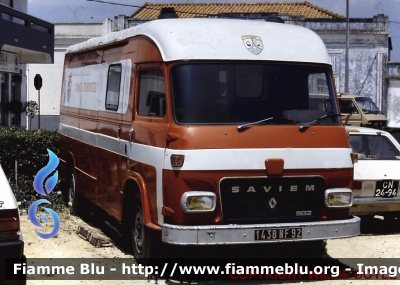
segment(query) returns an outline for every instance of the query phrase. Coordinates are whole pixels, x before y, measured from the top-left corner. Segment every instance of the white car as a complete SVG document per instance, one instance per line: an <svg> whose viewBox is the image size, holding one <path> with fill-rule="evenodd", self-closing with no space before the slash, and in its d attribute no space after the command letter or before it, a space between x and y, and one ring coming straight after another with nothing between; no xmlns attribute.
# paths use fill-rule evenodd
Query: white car
<svg viewBox="0 0 400 285"><path fill-rule="evenodd" d="M24 250L24 243L22 234L20 228L20 216L18 206L12 190L5 175L3 170L0 165L0 263L4 262L6 258L17 258L25 261ZM5 276L4 275L3 268L0 268L0 284L26 284L26 280L4 281Z"/></svg>
<svg viewBox="0 0 400 285"><path fill-rule="evenodd" d="M353 187L354 199L353 206L351 210L353 215L364 216L382 215L389 220L397 216L400 220L400 191L399 187L400 175L400 145L392 135L384 131L362 127L346 126L346 129L349 134L349 140L353 152L358 154L358 160L354 164L354 183Z"/></svg>

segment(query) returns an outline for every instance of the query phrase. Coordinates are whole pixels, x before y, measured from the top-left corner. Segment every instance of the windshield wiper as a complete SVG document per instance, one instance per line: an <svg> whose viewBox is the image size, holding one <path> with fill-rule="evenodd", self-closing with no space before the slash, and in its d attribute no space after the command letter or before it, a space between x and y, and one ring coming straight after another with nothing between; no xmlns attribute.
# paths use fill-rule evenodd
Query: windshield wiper
<svg viewBox="0 0 400 285"><path fill-rule="evenodd" d="M271 117L258 121L252 122L240 125L236 128L239 130L241 130L250 126L259 124L270 120L274 118L272 117Z"/></svg>
<svg viewBox="0 0 400 285"><path fill-rule="evenodd" d="M272 122L278 124L288 124L299 123L299 121L292 120L284 118L279 118L272 117L258 121L244 124L237 127L238 130L242 130L251 126L251 125L255 125L267 122L270 123Z"/></svg>
<svg viewBox="0 0 400 285"><path fill-rule="evenodd" d="M306 128L317 123L317 122L321 120L329 117L340 116L340 114L335 114L332 112L329 113L318 118L314 120L304 124L299 127L299 130L302 131Z"/></svg>

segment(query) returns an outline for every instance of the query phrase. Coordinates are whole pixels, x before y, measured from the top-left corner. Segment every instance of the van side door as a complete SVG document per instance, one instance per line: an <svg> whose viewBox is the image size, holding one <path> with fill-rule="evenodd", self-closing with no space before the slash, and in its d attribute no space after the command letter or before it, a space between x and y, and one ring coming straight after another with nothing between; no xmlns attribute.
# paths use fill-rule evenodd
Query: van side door
<svg viewBox="0 0 400 285"><path fill-rule="evenodd" d="M129 145L127 155L130 164L129 170L139 174L145 182L146 188L142 191L146 191L150 204L151 214L155 222L161 223L163 218L161 214L162 202L162 174L164 155L167 142L167 133L169 125L170 116L167 108L169 101L166 91L166 80L164 75L163 64L155 63L149 64L139 64L136 69L137 73L136 94L135 102L136 108L132 128L134 132L134 136L132 139L132 144Z"/></svg>
<svg viewBox="0 0 400 285"><path fill-rule="evenodd" d="M96 201L99 206L118 219L120 216L121 192L123 175L121 166L125 149L122 139L122 123L124 116L131 112L128 103L129 99L130 83L132 64L130 59L124 59L122 51L117 46L115 49L105 50L104 55L105 62L102 64L103 70L103 77L106 82L102 102L99 103L98 122L97 133L98 133L97 140L98 145L97 152L97 184Z"/></svg>

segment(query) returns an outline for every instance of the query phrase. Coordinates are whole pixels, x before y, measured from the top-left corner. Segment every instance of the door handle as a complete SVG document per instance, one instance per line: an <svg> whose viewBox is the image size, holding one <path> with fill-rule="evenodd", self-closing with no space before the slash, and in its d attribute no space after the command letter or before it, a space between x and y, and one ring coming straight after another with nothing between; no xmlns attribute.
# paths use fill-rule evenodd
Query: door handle
<svg viewBox="0 0 400 285"><path fill-rule="evenodd" d="M135 132L133 128L131 130L130 128L129 135L129 142L132 143L134 138L134 134Z"/></svg>

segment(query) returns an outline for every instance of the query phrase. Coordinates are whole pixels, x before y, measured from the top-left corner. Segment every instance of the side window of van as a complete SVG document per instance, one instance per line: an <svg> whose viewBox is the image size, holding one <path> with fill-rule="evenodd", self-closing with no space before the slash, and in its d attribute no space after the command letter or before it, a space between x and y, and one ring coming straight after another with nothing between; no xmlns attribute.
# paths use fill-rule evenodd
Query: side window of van
<svg viewBox="0 0 400 285"><path fill-rule="evenodd" d="M116 64L118 65L110 65L109 67L107 81L107 86L105 106L107 110L117 111L118 110L119 100L120 90L121 80L121 76L122 68L121 64Z"/></svg>
<svg viewBox="0 0 400 285"><path fill-rule="evenodd" d="M144 70L140 72L139 79L139 91L138 114L140 115L149 116L164 117L166 111L165 90L164 77L162 71L158 69L154 70Z"/></svg>
<svg viewBox="0 0 400 285"><path fill-rule="evenodd" d="M357 114L358 112L358 111L353 102L351 101L353 100L340 99L339 101L341 113L350 113Z"/></svg>

